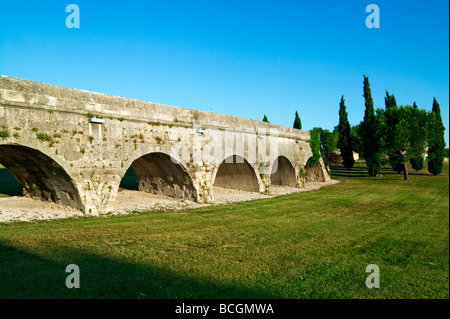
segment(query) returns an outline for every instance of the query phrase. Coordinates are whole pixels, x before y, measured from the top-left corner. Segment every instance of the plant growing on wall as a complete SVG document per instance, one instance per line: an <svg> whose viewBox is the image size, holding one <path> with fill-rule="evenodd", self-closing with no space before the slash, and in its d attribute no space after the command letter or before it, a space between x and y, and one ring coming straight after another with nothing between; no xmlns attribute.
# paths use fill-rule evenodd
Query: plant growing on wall
<svg viewBox="0 0 450 319"><path fill-rule="evenodd" d="M315 167L316 165L319 161L321 156L320 153L320 140L318 132L314 130L310 130L310 139L309 141L311 150L313 154L308 160L306 164L307 167Z"/></svg>
<svg viewBox="0 0 450 319"><path fill-rule="evenodd" d="M307 177L305 170L302 168L301 168L299 173L299 177L301 184L302 182L302 187L305 187L306 183L306 175Z"/></svg>
<svg viewBox="0 0 450 319"><path fill-rule="evenodd" d="M0 133L0 138L5 139L9 137L9 132L5 130L1 130Z"/></svg>
<svg viewBox="0 0 450 319"><path fill-rule="evenodd" d="M49 135L45 133L36 133L36 138L41 142L51 142L52 140L52 136Z"/></svg>

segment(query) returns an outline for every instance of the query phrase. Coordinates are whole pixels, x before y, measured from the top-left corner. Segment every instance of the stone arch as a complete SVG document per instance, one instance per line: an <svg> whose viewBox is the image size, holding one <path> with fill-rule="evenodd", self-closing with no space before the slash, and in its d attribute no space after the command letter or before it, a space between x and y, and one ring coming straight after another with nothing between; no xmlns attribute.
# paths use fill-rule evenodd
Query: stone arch
<svg viewBox="0 0 450 319"><path fill-rule="evenodd" d="M84 206L75 183L63 167L54 160L37 149L15 144L2 144L0 147L0 163L6 167L19 182L23 187L23 195L30 198L53 202L78 209L83 210Z"/></svg>
<svg viewBox="0 0 450 319"><path fill-rule="evenodd" d="M294 187L297 185L296 178L295 168L287 158L283 156L278 156L272 165L271 175L270 177L272 185L280 185Z"/></svg>
<svg viewBox="0 0 450 319"><path fill-rule="evenodd" d="M242 156L234 155L229 157L222 162L217 169L214 179L213 185L218 187L236 189L246 191L258 191L259 193L260 188L257 176L256 177L255 171L249 163Z"/></svg>
<svg viewBox="0 0 450 319"><path fill-rule="evenodd" d="M191 177L181 163L176 163L171 156L161 152L151 152L153 153L148 153L134 160L131 164L129 168L136 178L138 185L138 190L158 195L164 195L174 197L184 198L195 201L197 200L197 192L195 188Z"/></svg>

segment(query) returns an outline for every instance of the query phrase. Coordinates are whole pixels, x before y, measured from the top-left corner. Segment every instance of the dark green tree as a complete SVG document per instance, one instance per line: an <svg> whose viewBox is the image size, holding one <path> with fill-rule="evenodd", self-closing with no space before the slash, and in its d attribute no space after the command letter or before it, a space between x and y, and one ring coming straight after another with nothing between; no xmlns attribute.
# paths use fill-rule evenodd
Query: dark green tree
<svg viewBox="0 0 450 319"><path fill-rule="evenodd" d="M404 179L409 181L409 176L407 163L420 154L422 157L424 151L426 131L426 111L407 105L394 108L389 108L383 111L385 123L389 123L389 118L395 118L396 123L394 127L390 127L388 131L390 135L386 140L387 142L383 144L384 151L392 156L395 156L395 160L403 166Z"/></svg>
<svg viewBox="0 0 450 319"><path fill-rule="evenodd" d="M423 169L424 167L424 157L422 156L415 156L417 157L412 157L410 160L411 165L414 170L418 171Z"/></svg>
<svg viewBox="0 0 450 319"><path fill-rule="evenodd" d="M378 118L375 115L375 113L368 76L367 78L364 74L364 86L365 110L364 119L361 123L361 137L363 145L364 158L368 167L369 176L376 176L380 173L381 167L381 155L380 130Z"/></svg>
<svg viewBox="0 0 450 319"><path fill-rule="evenodd" d="M294 121L293 128L302 130L302 124L298 113L296 110L295 115L295 119Z"/></svg>
<svg viewBox="0 0 450 319"><path fill-rule="evenodd" d="M268 120L267 116L264 114L263 121L264 122L270 123Z"/></svg>
<svg viewBox="0 0 450 319"><path fill-rule="evenodd" d="M389 95L388 91L386 89L386 97L384 98L385 100L385 106L386 108L395 107L397 106L396 100L394 95Z"/></svg>
<svg viewBox="0 0 450 319"><path fill-rule="evenodd" d="M441 116L440 107L438 103L434 97L433 102L432 110L429 115L428 120L428 170L432 175L437 175L441 173L443 169L444 151L445 147L444 132L445 129L442 120Z"/></svg>
<svg viewBox="0 0 450 319"><path fill-rule="evenodd" d="M338 146L340 149L344 167L348 169L352 168L354 164L353 150L350 131L350 125L348 119L348 115L346 111L344 96L342 95L340 103L338 133L339 137L338 142Z"/></svg>
<svg viewBox="0 0 450 319"><path fill-rule="evenodd" d="M415 145L411 150L410 161L412 168L417 171L422 170L424 166L424 156L427 138L427 132L426 130L428 118L427 111L419 109L414 101L412 111L413 115L412 122L411 140L414 141Z"/></svg>

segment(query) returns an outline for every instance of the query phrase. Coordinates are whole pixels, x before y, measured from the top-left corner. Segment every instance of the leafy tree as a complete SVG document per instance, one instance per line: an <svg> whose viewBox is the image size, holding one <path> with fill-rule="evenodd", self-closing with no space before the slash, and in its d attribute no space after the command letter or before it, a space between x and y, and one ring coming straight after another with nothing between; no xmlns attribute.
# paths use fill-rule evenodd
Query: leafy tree
<svg viewBox="0 0 450 319"><path fill-rule="evenodd" d="M409 176L407 164L412 158L417 158L417 154L423 154L425 144L426 128L426 112L413 107L409 105L393 108L389 108L384 111L384 118L385 124L390 122L391 119L396 122L395 126L384 130L390 135L386 137L386 141L384 144L385 151L392 156L394 160L403 166L404 178L405 180L409 180Z"/></svg>
<svg viewBox="0 0 450 319"><path fill-rule="evenodd" d="M368 168L369 176L376 176L380 173L381 167L381 155L380 130L378 118L375 115L373 101L368 77L364 76L364 93L363 95L365 99L365 113L363 122L361 122L361 138L363 146L364 157Z"/></svg>
<svg viewBox="0 0 450 319"><path fill-rule="evenodd" d="M264 114L263 121L264 122L270 123L268 120L267 116Z"/></svg>
<svg viewBox="0 0 450 319"><path fill-rule="evenodd" d="M334 152L337 148L338 135L337 132L330 132L329 130L318 127L315 127L311 130L318 132L319 136L322 135L326 141L327 145L327 148L329 152Z"/></svg>
<svg viewBox="0 0 450 319"><path fill-rule="evenodd" d="M295 119L294 121L293 128L302 130L302 124L298 113L296 110L295 115Z"/></svg>
<svg viewBox="0 0 450 319"><path fill-rule="evenodd" d="M443 169L444 151L445 147L444 132L445 129L442 121L439 104L434 97L433 102L432 110L429 115L428 120L428 171L434 175L437 175L441 173Z"/></svg>
<svg viewBox="0 0 450 319"><path fill-rule="evenodd" d="M388 91L386 91L385 104L385 111L379 111L379 118L382 129L382 148L391 150L389 154L388 152L389 162L393 170L399 173L403 171L404 167L403 160L402 156L399 150L393 149L390 144L396 138L395 134L395 128L399 121L398 116L398 109L395 97L393 94L389 95Z"/></svg>
<svg viewBox="0 0 450 319"><path fill-rule="evenodd" d="M350 130L350 125L348 120L348 116L345 105L344 96L342 95L340 103L338 132L339 136L338 145L341 151L341 155L343 160L343 164L347 169L351 169L354 165L353 150L351 139Z"/></svg>
<svg viewBox="0 0 450 319"><path fill-rule="evenodd" d="M363 152L363 146L361 138L361 132L360 134L361 127L359 123L358 125L352 126L350 132L352 142L353 150L358 153L359 153L360 158L362 158L364 157Z"/></svg>

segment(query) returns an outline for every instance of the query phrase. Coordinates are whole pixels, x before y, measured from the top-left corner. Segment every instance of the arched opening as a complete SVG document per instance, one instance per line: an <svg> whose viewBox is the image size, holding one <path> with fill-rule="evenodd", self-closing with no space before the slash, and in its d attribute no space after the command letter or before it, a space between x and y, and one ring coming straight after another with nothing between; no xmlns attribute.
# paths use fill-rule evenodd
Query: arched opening
<svg viewBox="0 0 450 319"><path fill-rule="evenodd" d="M283 156L279 156L274 162L272 166L272 172L270 177L272 185L280 185L294 187L296 186L296 182L295 169L287 158Z"/></svg>
<svg viewBox="0 0 450 319"><path fill-rule="evenodd" d="M253 169L247 161L243 158L236 155L231 156L221 163L216 174L214 182L214 186L223 188L227 188L240 190L247 191L259 191L259 184L257 178Z"/></svg>
<svg viewBox="0 0 450 319"><path fill-rule="evenodd" d="M52 159L38 150L23 146L17 145L0 145L0 163L9 170L14 177L23 187L22 192L24 196L36 199L53 202L78 209L84 209L80 196L74 182L62 167ZM5 172L2 176L6 176Z"/></svg>
<svg viewBox="0 0 450 319"><path fill-rule="evenodd" d="M135 176L132 170L129 168L121 180L119 187L119 192L121 189L134 190L139 190L139 185Z"/></svg>
<svg viewBox="0 0 450 319"><path fill-rule="evenodd" d="M10 171L0 163L0 198L4 197L17 196L22 196L23 194L23 186L21 185Z"/></svg>
<svg viewBox="0 0 450 319"><path fill-rule="evenodd" d="M186 170L179 164L175 163L169 155L162 153L151 153L138 158L133 162L121 181L120 187L126 189L137 190L150 193L157 195L163 195L173 197L183 198L194 201L198 199L191 179Z"/></svg>

